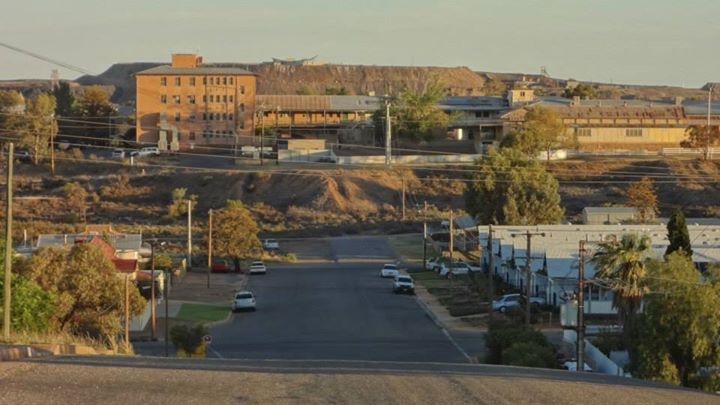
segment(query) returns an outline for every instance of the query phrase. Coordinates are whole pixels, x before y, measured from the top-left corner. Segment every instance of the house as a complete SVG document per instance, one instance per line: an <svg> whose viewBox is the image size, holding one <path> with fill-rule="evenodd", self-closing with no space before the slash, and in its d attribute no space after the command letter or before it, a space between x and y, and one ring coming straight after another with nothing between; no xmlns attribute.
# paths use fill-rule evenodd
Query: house
<svg viewBox="0 0 720 405"><path fill-rule="evenodd" d="M582 223L590 225L625 223L635 221L638 217L638 208L621 206L622 207L585 207L582 212Z"/></svg>
<svg viewBox="0 0 720 405"><path fill-rule="evenodd" d="M650 236L654 257L662 257L668 245L667 230L665 224L649 225L584 225L565 224L561 225L517 226L493 226L492 252L485 248L482 254L484 263L489 264L492 254L495 273L508 283L520 289L524 289L526 281L525 264L528 258L531 270L531 289L534 295L542 296L552 305L558 306L577 290L579 250L579 241L585 239L588 258L599 241L607 241L619 239L625 234L635 233ZM708 264L720 262L720 224L702 224L689 223L688 228L693 251L693 261L699 269L705 268ZM600 283L587 283L586 300L586 313L603 314L611 314L616 312L612 307L612 292ZM488 226L468 227L469 232L478 234L483 246L487 246ZM530 255L527 251L527 242L523 234L528 231L543 234L532 237ZM595 271L591 262L585 261L585 279L592 279Z"/></svg>
<svg viewBox="0 0 720 405"><path fill-rule="evenodd" d="M203 65L202 57L195 54L172 54L172 65L164 65L141 71L135 74L137 91L136 100L136 120L137 124L136 141L142 144L155 145L161 150L191 149L203 146L234 146L244 139L249 140L252 136L255 107L256 75L246 70L233 67L212 67Z"/></svg>

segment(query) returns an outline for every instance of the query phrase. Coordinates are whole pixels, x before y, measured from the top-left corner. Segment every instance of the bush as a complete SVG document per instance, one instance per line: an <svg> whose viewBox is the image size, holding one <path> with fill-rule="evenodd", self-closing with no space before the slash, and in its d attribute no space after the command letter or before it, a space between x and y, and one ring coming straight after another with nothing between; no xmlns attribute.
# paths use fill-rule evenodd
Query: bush
<svg viewBox="0 0 720 405"><path fill-rule="evenodd" d="M503 364L518 366L546 368L556 368L556 359L554 350L550 347L546 345L542 345L535 342L516 342L509 347L503 350L502 354Z"/></svg>
<svg viewBox="0 0 720 405"><path fill-rule="evenodd" d="M542 347L550 348L550 345L544 335L538 331L519 324L506 321L497 320L489 324L488 331L485 336L487 349L486 362L492 364L507 364L503 355L507 354L506 350L515 344L520 343L532 343Z"/></svg>
<svg viewBox="0 0 720 405"><path fill-rule="evenodd" d="M170 337L173 344L176 348L186 353L189 358L203 343L202 339L204 335L208 334L208 329L204 325L198 324L193 327L183 324L174 326L170 331Z"/></svg>
<svg viewBox="0 0 720 405"><path fill-rule="evenodd" d="M459 317L478 314L485 313L487 312L487 308L483 308L477 304L466 304L464 305L454 305L449 307L449 311L450 315L455 317Z"/></svg>

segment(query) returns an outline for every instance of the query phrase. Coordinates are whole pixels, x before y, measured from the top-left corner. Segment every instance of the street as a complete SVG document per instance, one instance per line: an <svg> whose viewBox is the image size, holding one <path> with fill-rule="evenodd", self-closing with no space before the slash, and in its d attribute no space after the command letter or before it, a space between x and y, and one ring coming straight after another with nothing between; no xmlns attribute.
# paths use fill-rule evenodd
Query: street
<svg viewBox="0 0 720 405"><path fill-rule="evenodd" d="M435 325L418 304L414 296L393 294L392 280L379 278L379 270L383 262L394 262L393 254L384 238L362 238L335 238L330 241L332 254L338 263L269 266L268 275L251 276L248 287L256 296L258 308L256 312L244 312L233 314L230 321L211 329L213 340L209 353L210 357L261 359L315 359L432 362L468 362L465 351L455 344L449 335ZM458 341L476 351L483 346L480 334L457 336Z"/></svg>

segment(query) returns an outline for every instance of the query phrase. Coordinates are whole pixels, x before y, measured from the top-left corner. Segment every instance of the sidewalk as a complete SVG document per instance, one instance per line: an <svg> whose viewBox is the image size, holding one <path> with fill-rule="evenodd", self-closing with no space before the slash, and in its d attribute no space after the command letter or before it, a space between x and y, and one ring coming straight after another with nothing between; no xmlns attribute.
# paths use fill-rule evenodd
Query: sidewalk
<svg viewBox="0 0 720 405"><path fill-rule="evenodd" d="M452 331L471 332L486 332L487 328L470 325L461 319L462 317L453 317L446 308L438 302L437 298L428 292L423 286L416 284L415 289L416 298L421 307L425 310L438 327Z"/></svg>

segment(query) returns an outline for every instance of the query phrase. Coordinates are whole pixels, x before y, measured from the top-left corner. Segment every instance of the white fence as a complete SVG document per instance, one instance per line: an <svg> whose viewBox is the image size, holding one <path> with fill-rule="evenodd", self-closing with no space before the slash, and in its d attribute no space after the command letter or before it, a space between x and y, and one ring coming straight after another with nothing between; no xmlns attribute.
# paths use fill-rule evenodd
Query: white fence
<svg viewBox="0 0 720 405"><path fill-rule="evenodd" d="M585 352L586 362L590 365L594 372L598 372L611 375L622 376L626 375L623 369L611 360L590 342L586 338L585 343ZM577 340L577 336L576 331L569 329L565 329L563 332L563 340L576 348Z"/></svg>
<svg viewBox="0 0 720 405"><path fill-rule="evenodd" d="M325 149L326 150L312 150L308 149L292 150L284 150L282 149L278 151L278 160L286 162L321 162L334 163L338 160L333 151Z"/></svg>
<svg viewBox="0 0 720 405"><path fill-rule="evenodd" d="M405 165L422 164L449 164L454 163L471 164L483 156L479 154L459 154L457 155L406 155L394 156L390 159L392 164L401 164ZM341 165L358 164L385 164L385 156L377 155L372 156L337 156L337 163Z"/></svg>

